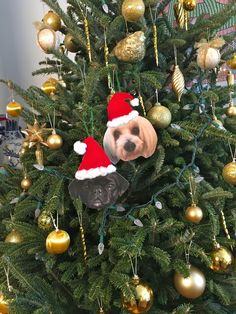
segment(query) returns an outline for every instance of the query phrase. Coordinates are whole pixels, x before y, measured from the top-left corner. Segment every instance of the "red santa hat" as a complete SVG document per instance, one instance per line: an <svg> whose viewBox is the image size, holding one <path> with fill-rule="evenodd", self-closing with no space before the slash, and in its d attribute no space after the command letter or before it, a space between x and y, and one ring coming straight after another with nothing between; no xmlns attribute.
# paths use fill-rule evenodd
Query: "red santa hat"
<svg viewBox="0 0 236 314"><path fill-rule="evenodd" d="M102 148L94 138L88 136L83 142L77 141L74 145L74 151L78 154L84 156L80 165L74 177L78 180L92 179L101 176L105 176L116 171L116 167L112 164L108 157L105 153Z"/></svg>
<svg viewBox="0 0 236 314"><path fill-rule="evenodd" d="M108 114L108 118L107 127L117 127L123 124L127 123L139 115L138 111L134 110L133 110L132 106L134 107L139 105L139 101L138 98L134 98L131 94L124 92L116 92L112 97L107 107Z"/></svg>

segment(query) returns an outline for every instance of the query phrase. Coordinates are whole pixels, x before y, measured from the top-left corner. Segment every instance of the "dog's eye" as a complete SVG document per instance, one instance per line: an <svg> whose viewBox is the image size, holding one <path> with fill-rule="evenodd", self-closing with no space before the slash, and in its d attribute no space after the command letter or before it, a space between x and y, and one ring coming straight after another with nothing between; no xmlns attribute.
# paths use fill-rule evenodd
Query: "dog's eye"
<svg viewBox="0 0 236 314"><path fill-rule="evenodd" d="M115 186L114 184L110 183L107 185L108 190L112 190Z"/></svg>
<svg viewBox="0 0 236 314"><path fill-rule="evenodd" d="M139 131L139 127L133 127L131 131L132 134L135 135L139 135L140 129Z"/></svg>
<svg viewBox="0 0 236 314"><path fill-rule="evenodd" d="M120 132L116 130L117 131L114 131L113 135L115 140L117 140L120 136L121 133Z"/></svg>

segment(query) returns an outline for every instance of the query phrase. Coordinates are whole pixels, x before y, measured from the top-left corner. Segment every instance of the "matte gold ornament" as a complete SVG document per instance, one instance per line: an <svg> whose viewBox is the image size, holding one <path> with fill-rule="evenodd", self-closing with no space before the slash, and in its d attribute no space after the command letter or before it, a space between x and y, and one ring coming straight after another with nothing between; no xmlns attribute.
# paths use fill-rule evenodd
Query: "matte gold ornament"
<svg viewBox="0 0 236 314"><path fill-rule="evenodd" d="M69 33L68 32L65 36L64 41L65 48L69 51L74 53L78 51L79 49L79 45L75 40L73 36Z"/></svg>
<svg viewBox="0 0 236 314"><path fill-rule="evenodd" d="M0 293L0 313L3 314L9 314L9 307L8 303L4 298L4 297L2 293Z"/></svg>
<svg viewBox="0 0 236 314"><path fill-rule="evenodd" d="M234 69L236 69L236 53L235 53L232 58L227 61L227 66L228 64L229 68Z"/></svg>
<svg viewBox="0 0 236 314"><path fill-rule="evenodd" d="M105 314L104 310L101 308L100 307L99 314Z"/></svg>
<svg viewBox="0 0 236 314"><path fill-rule="evenodd" d="M50 78L43 83L41 88L43 92L49 96L55 95L56 91L58 84L58 80L54 78Z"/></svg>
<svg viewBox="0 0 236 314"><path fill-rule="evenodd" d="M23 106L20 103L13 100L14 101L12 101L7 104L6 111L9 116L14 117L15 117L15 118L20 116L23 110Z"/></svg>
<svg viewBox="0 0 236 314"><path fill-rule="evenodd" d="M138 31L134 33L129 35L125 38L120 41L113 50L113 54L120 60L126 62L134 63L140 61L144 58L145 54L145 37L144 32L140 31Z"/></svg>
<svg viewBox="0 0 236 314"><path fill-rule="evenodd" d="M226 110L226 114L228 117L232 117L236 116L236 105L235 107L232 101L229 105L229 106Z"/></svg>
<svg viewBox="0 0 236 314"><path fill-rule="evenodd" d="M61 26L61 20L59 16L54 12L50 10L43 18L42 20L44 24L45 24L51 28L55 31L56 31L60 30Z"/></svg>
<svg viewBox="0 0 236 314"><path fill-rule="evenodd" d="M126 21L131 22L135 22L139 20L143 15L144 17L145 9L145 5L143 1L144 0L124 0L123 4L122 5L122 14Z"/></svg>
<svg viewBox="0 0 236 314"><path fill-rule="evenodd" d="M176 20L176 21L178 25L181 29L185 28L186 24L186 16L185 11L183 5L183 0L177 0L177 1L174 5L174 12Z"/></svg>
<svg viewBox="0 0 236 314"><path fill-rule="evenodd" d="M141 313L145 313L149 311L152 305L153 301L153 291L151 287L146 283L142 281L141 281L137 275L136 274L133 278L132 283L134 286L136 291L136 295L134 299L128 299L124 296L122 296L122 303L123 307L131 313L135 313L137 314Z"/></svg>
<svg viewBox="0 0 236 314"><path fill-rule="evenodd" d="M196 0L183 0L183 7L186 11L190 11L194 10L197 4Z"/></svg>
<svg viewBox="0 0 236 314"><path fill-rule="evenodd" d="M230 70L227 75L227 79L226 77L227 81L227 83L229 87L232 87L234 84L234 75Z"/></svg>
<svg viewBox="0 0 236 314"><path fill-rule="evenodd" d="M174 74L173 72L172 79L172 87L177 97L180 103L181 97L184 91L185 85L184 77L178 65L175 65Z"/></svg>
<svg viewBox="0 0 236 314"><path fill-rule="evenodd" d="M206 285L206 280L204 274L197 268L191 265L189 265L190 274L189 276L185 278L182 274L178 273L175 273L174 278L174 284L177 291L183 296L189 299L195 299L201 296L204 292Z"/></svg>
<svg viewBox="0 0 236 314"><path fill-rule="evenodd" d="M42 28L44 29L40 29L37 34L37 42L40 48L46 53L50 53L50 50L53 49L58 49L60 45L60 39L59 37L53 29L47 28Z"/></svg>
<svg viewBox="0 0 236 314"><path fill-rule="evenodd" d="M61 254L65 252L69 248L70 242L70 237L68 233L66 231L62 230L54 230L47 236L46 243L46 248L48 253L55 254Z"/></svg>
<svg viewBox="0 0 236 314"><path fill-rule="evenodd" d="M170 111L167 107L163 106L159 103L157 103L149 110L147 116L148 120L152 123L154 127L159 128L164 128L168 127L171 122L172 116Z"/></svg>
<svg viewBox="0 0 236 314"><path fill-rule="evenodd" d="M212 262L211 266L209 267L213 270L217 272L229 270L234 263L234 258L230 250L225 247L222 246L217 243L216 243L215 247L211 254Z"/></svg>
<svg viewBox="0 0 236 314"><path fill-rule="evenodd" d="M202 70L213 69L218 65L221 59L221 57L220 53L218 49L222 47L225 43L224 39L219 37L216 37L216 38L208 42L205 39L200 42L196 43L194 47L198 49L197 52L197 63L198 65Z"/></svg>
<svg viewBox="0 0 236 314"><path fill-rule="evenodd" d="M57 134L55 130L54 129L52 133L47 139L47 144L50 149L55 150L61 148L63 144L63 141L61 136Z"/></svg>
<svg viewBox="0 0 236 314"><path fill-rule="evenodd" d="M28 191L32 184L31 180L26 176L25 176L23 180L21 182L21 187L24 191Z"/></svg>
<svg viewBox="0 0 236 314"><path fill-rule="evenodd" d="M48 230L52 228L53 226L52 220L50 215L45 211L44 211L39 215L38 220L38 224L39 228L43 229L44 230Z"/></svg>
<svg viewBox="0 0 236 314"><path fill-rule="evenodd" d="M202 220L203 216L203 212L201 208L199 207L194 203L186 209L185 213L185 217L187 221L194 223L198 223Z"/></svg>
<svg viewBox="0 0 236 314"><path fill-rule="evenodd" d="M20 233L14 229L6 236L8 237L6 237L4 242L9 243L21 243L23 241L23 237L21 233Z"/></svg>
<svg viewBox="0 0 236 314"><path fill-rule="evenodd" d="M224 180L228 183L233 184L231 185L236 185L236 161L232 161L234 162L231 162L225 165L223 169L223 173L222 173Z"/></svg>

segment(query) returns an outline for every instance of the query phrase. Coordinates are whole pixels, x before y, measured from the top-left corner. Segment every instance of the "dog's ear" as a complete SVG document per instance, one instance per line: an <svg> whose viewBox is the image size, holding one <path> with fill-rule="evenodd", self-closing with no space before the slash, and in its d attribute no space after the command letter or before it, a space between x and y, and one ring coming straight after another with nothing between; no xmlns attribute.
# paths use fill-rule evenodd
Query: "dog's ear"
<svg viewBox="0 0 236 314"><path fill-rule="evenodd" d="M119 173L115 172L116 173L112 173L111 176L113 176L115 180L118 185L118 189L119 195L120 196L124 193L125 193L129 186L129 182L122 176Z"/></svg>
<svg viewBox="0 0 236 314"><path fill-rule="evenodd" d="M144 143L144 149L142 153L142 156L146 158L150 157L155 152L158 140L158 138L155 130L151 123L145 118L139 116L138 118L139 120L138 121L141 132L140 131L140 136Z"/></svg>
<svg viewBox="0 0 236 314"><path fill-rule="evenodd" d="M76 199L80 198L81 182L79 180L75 179L69 184L69 185L68 189L71 197L72 199Z"/></svg>
<svg viewBox="0 0 236 314"><path fill-rule="evenodd" d="M113 164L117 164L119 160L116 154L115 141L112 133L110 128L108 128L105 133L103 141L103 145L104 149L110 160Z"/></svg>

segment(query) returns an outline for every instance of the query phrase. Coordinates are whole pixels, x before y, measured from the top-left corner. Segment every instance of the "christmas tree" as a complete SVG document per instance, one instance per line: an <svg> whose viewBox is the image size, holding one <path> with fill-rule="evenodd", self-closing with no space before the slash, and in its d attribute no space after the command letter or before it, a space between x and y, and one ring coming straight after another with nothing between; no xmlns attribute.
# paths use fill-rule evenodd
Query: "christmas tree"
<svg viewBox="0 0 236 314"><path fill-rule="evenodd" d="M46 75L43 87L30 86L26 91L11 81L1 81L28 103L29 110L13 100L6 107L8 117L17 120L21 115L27 124L23 132L24 138L20 152L22 170L6 165L1 169L0 200L1 233L0 252L1 289L0 312L25 314L74 313L210 313L236 313L234 252L236 228L235 196L236 168L234 147L236 143L236 110L234 104L234 74L230 71L226 73L228 85L224 87L217 85L217 78L226 60L229 70L236 69L236 61L231 44L235 33L219 38L216 33L235 18L236 6L233 0L218 12L205 18L210 12L200 12L196 0L119 0L115 1L97 0L68 0L67 12L63 11L56 0L42 0L51 10L36 24L38 45L45 53L46 58L32 75ZM198 18L193 20L194 10L198 10Z"/></svg>

